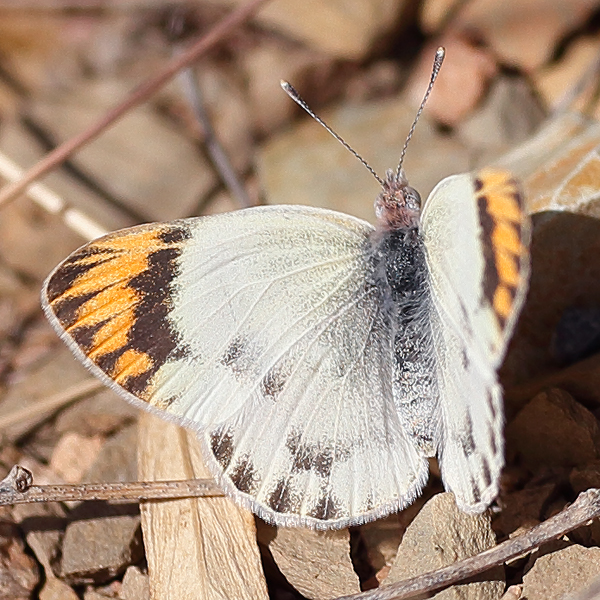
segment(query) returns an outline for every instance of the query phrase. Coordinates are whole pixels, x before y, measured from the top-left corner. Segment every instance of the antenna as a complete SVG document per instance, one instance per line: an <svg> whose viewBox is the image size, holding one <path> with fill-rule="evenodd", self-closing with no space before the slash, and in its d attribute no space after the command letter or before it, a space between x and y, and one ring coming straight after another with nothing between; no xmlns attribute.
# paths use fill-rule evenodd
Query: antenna
<svg viewBox="0 0 600 600"><path fill-rule="evenodd" d="M403 147L396 172L397 177L400 173L407 149L409 143L414 133L418 121L430 94L438 75L445 57L445 48L439 47L436 52L431 75L428 87L418 110Z"/></svg>
<svg viewBox="0 0 600 600"><path fill-rule="evenodd" d="M334 131L318 116L314 113L292 85L288 82L281 80L280 83L284 91L316 121L321 125L353 155L361 162L374 177L382 187L386 186L384 180L379 177L375 171L344 139ZM399 163L396 172L396 179L400 175L401 169L408 145L414 133L416 125L419 119L433 87L435 81L438 75L445 57L445 48L439 47L436 52L429 84L408 134L401 153Z"/></svg>
<svg viewBox="0 0 600 600"><path fill-rule="evenodd" d="M348 150L353 155L362 163L375 178L382 187L384 186L384 181L380 178L372 167L339 135L334 131L319 117L313 112L305 101L301 97L295 88L288 82L281 80L280 84L284 91L316 121L321 125Z"/></svg>

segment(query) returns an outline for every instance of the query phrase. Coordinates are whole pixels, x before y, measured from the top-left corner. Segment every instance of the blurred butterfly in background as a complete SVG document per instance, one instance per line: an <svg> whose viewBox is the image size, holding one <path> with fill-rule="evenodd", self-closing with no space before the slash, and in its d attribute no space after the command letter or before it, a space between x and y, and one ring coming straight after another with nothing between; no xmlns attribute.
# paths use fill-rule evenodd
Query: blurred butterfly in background
<svg viewBox="0 0 600 600"><path fill-rule="evenodd" d="M518 185L507 170L489 170L447 177L437 185L422 209L419 194L409 186L401 167L388 173L375 204L377 227L351 216L327 210L300 206L262 206L225 214L133 227L104 237L80 248L55 269L45 283L42 303L50 322L76 355L103 382L131 402L197 431L207 463L225 492L271 524L325 529L340 528L375 520L412 503L429 477L427 457L438 456L445 488L454 493L458 506L468 512L482 512L496 496L504 459L502 392L496 375L525 296L529 271L529 226ZM426 99L445 53L439 49Z"/></svg>

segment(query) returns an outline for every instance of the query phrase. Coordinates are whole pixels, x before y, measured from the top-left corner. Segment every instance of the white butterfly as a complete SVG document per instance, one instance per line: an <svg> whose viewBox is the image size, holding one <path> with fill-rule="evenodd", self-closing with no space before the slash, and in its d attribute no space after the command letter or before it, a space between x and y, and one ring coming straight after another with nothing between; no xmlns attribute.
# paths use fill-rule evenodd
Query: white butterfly
<svg viewBox="0 0 600 600"><path fill-rule="evenodd" d="M206 460L225 491L264 519L277 525L340 528L379 518L412 502L427 481L427 457L438 454L444 483L464 511L480 512L497 496L499 475L503 465L502 400L496 373L525 294L528 272L528 226L516 184L506 172L491 170L445 178L433 191L420 218L418 196L401 176L390 173L377 203L379 228L350 216L315 208L291 206L258 207L227 214L136 227L109 235L78 249L50 275L44 287L43 304L49 320L84 364L124 398L196 430L204 446Z"/></svg>
<svg viewBox="0 0 600 600"><path fill-rule="evenodd" d="M449 177L437 185L421 211L421 201L399 167L387 175L375 204L378 228L348 215L315 208L292 206L256 207L228 214L134 227L103 237L79 249L56 268L45 283L42 302L50 322L82 362L105 383L131 402L196 430L204 448L205 459L224 491L264 519L277 525L322 529L347 527L382 517L413 502L427 481L427 457L438 455L445 488L454 493L460 509L481 513L497 495L503 460L503 399L496 375L525 296L529 272L529 224L517 184L509 173L495 169ZM445 53L439 49L426 99Z"/></svg>

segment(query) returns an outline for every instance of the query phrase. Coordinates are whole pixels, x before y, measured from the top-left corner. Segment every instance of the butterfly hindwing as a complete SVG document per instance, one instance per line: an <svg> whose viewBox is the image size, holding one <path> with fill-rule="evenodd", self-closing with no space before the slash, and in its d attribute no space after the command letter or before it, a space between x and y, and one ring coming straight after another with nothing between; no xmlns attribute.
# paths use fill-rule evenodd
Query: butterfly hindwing
<svg viewBox="0 0 600 600"><path fill-rule="evenodd" d="M502 394L496 371L500 365L526 293L529 269L529 222L523 210L522 198L517 184L506 171L484 170L478 173L454 176L443 180L431 194L422 213L421 228L426 248L433 307L432 317L439 397L437 445L444 485L455 494L459 507L471 512L482 512L497 494L499 477L504 462Z"/></svg>
<svg viewBox="0 0 600 600"><path fill-rule="evenodd" d="M378 290L367 284L365 250L372 226L353 218L328 211L299 207L264 207L223 215L138 227L111 235L85 246L60 265L46 282L44 306L56 329L88 366L129 399L164 412L198 431L205 447L207 460L225 489L271 523L325 528L348 526L386 514L411 502L425 483L426 465L399 423L391 395L390 334L380 310Z"/></svg>

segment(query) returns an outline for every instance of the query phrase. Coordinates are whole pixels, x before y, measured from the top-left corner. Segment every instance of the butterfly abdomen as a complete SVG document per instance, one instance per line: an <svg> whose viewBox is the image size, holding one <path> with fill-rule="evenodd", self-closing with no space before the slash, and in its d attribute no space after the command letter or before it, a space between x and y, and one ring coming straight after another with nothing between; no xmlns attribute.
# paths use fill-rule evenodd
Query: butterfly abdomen
<svg viewBox="0 0 600 600"><path fill-rule="evenodd" d="M433 416L436 404L437 394L434 382L434 356L429 314L431 309L430 291L425 258L425 246L417 228L392 230L376 233L373 245L373 281L381 292L383 310L390 328L394 346L393 351L394 377L392 384L394 400L402 424L414 439L421 452L427 456L435 454L433 439Z"/></svg>

